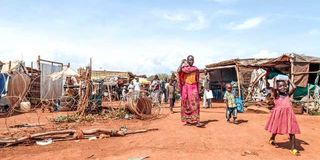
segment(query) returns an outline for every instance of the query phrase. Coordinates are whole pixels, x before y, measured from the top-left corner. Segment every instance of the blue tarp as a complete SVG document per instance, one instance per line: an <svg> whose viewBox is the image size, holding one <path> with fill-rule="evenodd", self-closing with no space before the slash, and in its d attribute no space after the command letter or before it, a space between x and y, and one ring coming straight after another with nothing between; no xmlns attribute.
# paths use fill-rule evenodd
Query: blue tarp
<svg viewBox="0 0 320 160"><path fill-rule="evenodd" d="M235 100L237 107L237 111L241 113L245 112L244 111L243 106L243 102L242 97L236 97Z"/></svg>
<svg viewBox="0 0 320 160"><path fill-rule="evenodd" d="M1 95L7 92L6 91L5 89L7 88L5 88L7 79L8 77L8 75L3 73L0 73L0 97L1 99Z"/></svg>

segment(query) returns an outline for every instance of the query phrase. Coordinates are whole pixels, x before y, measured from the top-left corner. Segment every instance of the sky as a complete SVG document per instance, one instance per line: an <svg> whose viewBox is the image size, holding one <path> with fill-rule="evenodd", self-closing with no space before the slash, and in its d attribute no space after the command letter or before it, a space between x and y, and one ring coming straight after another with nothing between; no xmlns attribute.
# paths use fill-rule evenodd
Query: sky
<svg viewBox="0 0 320 160"><path fill-rule="evenodd" d="M0 0L0 61L24 60L28 66L32 61L36 61L38 55L45 59L66 63L70 62L73 69L88 65L91 56L94 69L103 70L130 71L137 74L145 74L168 73L177 69L182 59L191 54L195 56L195 65L202 69L208 64L234 58L264 58L275 57L285 53L293 52L313 56L320 56L320 1L316 0L181 0Z"/></svg>

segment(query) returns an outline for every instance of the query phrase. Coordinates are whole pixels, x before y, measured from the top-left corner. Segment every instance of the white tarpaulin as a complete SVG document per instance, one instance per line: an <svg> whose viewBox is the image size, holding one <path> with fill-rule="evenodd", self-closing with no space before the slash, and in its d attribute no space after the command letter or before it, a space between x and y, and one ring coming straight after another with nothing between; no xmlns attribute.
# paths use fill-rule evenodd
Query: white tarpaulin
<svg viewBox="0 0 320 160"><path fill-rule="evenodd" d="M51 79L52 77L52 81L53 79L54 81L60 79L60 78L71 77L76 77L80 75L75 71L70 68L65 68L65 69L59 72L56 72L52 74L48 75Z"/></svg>
<svg viewBox="0 0 320 160"><path fill-rule="evenodd" d="M40 64L41 76L41 89L40 87L41 93L41 99L55 99L60 97L61 95L62 97L63 89L63 78L60 78L56 80L52 80L49 75L53 74L53 73L62 71L62 65L56 65L50 64L42 63Z"/></svg>

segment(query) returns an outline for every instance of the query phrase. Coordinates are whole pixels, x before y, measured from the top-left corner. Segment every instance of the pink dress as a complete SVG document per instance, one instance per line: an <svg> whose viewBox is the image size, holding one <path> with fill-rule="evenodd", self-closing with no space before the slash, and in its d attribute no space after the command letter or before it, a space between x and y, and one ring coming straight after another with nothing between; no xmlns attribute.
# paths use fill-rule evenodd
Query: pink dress
<svg viewBox="0 0 320 160"><path fill-rule="evenodd" d="M271 116L270 116L268 121L265 127L265 129L273 134L300 134L300 130L294 113L292 108L292 104L290 100L289 96L278 96L280 97L274 100L275 106L272 110Z"/></svg>
<svg viewBox="0 0 320 160"><path fill-rule="evenodd" d="M198 88L199 78L199 71L197 67L193 66L184 66L179 74L179 84L181 91L181 118L182 122L184 122L195 123L200 121L200 100Z"/></svg>

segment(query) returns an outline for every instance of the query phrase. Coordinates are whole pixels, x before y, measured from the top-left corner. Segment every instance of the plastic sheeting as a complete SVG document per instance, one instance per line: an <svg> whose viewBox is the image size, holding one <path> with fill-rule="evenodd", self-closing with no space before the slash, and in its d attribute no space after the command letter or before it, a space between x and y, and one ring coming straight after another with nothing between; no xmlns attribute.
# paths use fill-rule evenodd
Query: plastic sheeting
<svg viewBox="0 0 320 160"><path fill-rule="evenodd" d="M61 77L55 80L50 77L49 75L53 74L53 73L62 71L62 65L57 65L42 63L40 63L41 77L41 86L40 91L41 95L41 99L55 99L60 97L61 95L62 97L63 89L63 77Z"/></svg>
<svg viewBox="0 0 320 160"><path fill-rule="evenodd" d="M299 74L301 75L296 75L295 74L294 79L293 81L296 86L303 87L307 87L309 76L309 74ZM293 73L309 72L309 68L310 64L308 63L294 63L293 68Z"/></svg>
<svg viewBox="0 0 320 160"><path fill-rule="evenodd" d="M63 69L63 70L59 72L55 72L55 73L49 75L52 79L53 80L57 80L63 78L65 79L65 77L70 77L79 76L79 74L75 71L70 68L67 68Z"/></svg>
<svg viewBox="0 0 320 160"><path fill-rule="evenodd" d="M2 73L0 73L0 99L3 93L4 94L5 94L7 89L6 84L7 84L8 74Z"/></svg>
<svg viewBox="0 0 320 160"><path fill-rule="evenodd" d="M31 79L29 76L23 73L16 72L12 72L14 73L10 74L10 78L8 84L8 92L6 97L9 101L11 106L12 106L16 105L15 107L18 105L16 104L20 104L20 101L24 99L26 95L30 85Z"/></svg>

